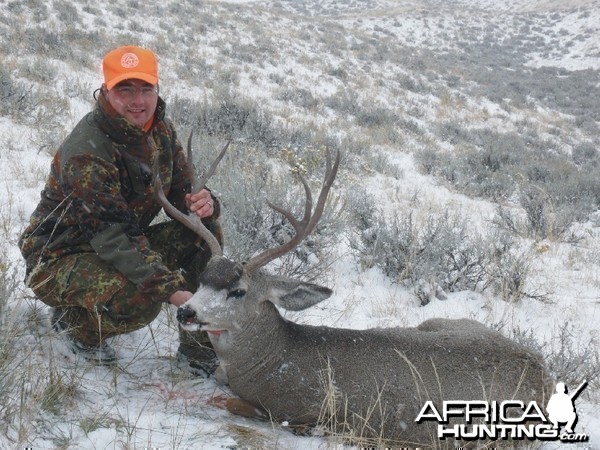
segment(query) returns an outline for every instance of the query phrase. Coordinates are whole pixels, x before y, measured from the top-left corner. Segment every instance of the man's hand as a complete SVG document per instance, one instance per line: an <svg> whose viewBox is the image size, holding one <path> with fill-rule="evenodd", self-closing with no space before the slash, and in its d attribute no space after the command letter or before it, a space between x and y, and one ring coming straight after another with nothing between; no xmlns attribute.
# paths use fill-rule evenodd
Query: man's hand
<svg viewBox="0 0 600 450"><path fill-rule="evenodd" d="M214 206L212 197L209 191L205 189L203 189L198 192L194 194L187 194L185 198L187 208L191 212L195 213L198 217L202 218L206 218L211 216L214 212Z"/></svg>
<svg viewBox="0 0 600 450"><path fill-rule="evenodd" d="M174 292L169 299L169 303L170 303L178 307L182 305L190 299L193 295L193 293L189 291L184 291L181 290Z"/></svg>

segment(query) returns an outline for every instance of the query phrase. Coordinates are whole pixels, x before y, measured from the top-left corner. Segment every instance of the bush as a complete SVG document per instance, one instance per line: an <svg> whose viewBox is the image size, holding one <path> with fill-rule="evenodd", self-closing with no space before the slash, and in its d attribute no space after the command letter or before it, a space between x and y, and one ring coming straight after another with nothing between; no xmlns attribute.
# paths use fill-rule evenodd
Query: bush
<svg viewBox="0 0 600 450"><path fill-rule="evenodd" d="M390 221L385 220L382 215L371 208L356 215L351 219L359 230L357 236L352 237L350 244L360 262L367 267L378 266L387 275L398 282L414 287L418 294L425 285L447 292L470 290L481 292L490 287L510 293L504 296L507 300L522 296L524 291L524 284L515 285L509 268L512 263L510 256L513 251L513 243L506 234L494 232L486 237L470 231L467 226L467 221L458 214L447 211L441 214L430 213L426 218L420 221L416 220L412 213L402 216L396 213ZM367 194L358 194L354 194L360 204L369 204ZM420 298L423 304L428 302L429 298ZM523 283L528 275L525 271Z"/></svg>
<svg viewBox="0 0 600 450"><path fill-rule="evenodd" d="M572 156L558 151L549 143L540 139L536 134L524 132L520 135L512 133L501 134L487 130L465 130L456 125L447 124L437 130L441 137L455 145L455 152L442 152L433 148L426 148L416 153L415 157L422 171L443 179L454 188L466 194L478 196L498 202L516 198L523 209L526 220L518 223L504 210L498 215L497 221L507 228L526 236L537 239L576 240L570 231L573 223L586 221L591 213L600 208L600 184L595 173L600 162L597 150L590 144L582 144L574 148Z"/></svg>
<svg viewBox="0 0 600 450"><path fill-rule="evenodd" d="M287 87L281 90L277 96L277 99L282 101L289 102L301 108L312 110L317 109L320 105L320 101L316 98L313 95L309 90L301 88L296 87L292 88L291 87Z"/></svg>
<svg viewBox="0 0 600 450"><path fill-rule="evenodd" d="M271 156L275 155L277 151L284 148L301 149L316 143L315 134L303 127L294 127L276 124L270 113L259 106L255 101L234 92L220 91L214 94L212 99L208 99L202 102L176 96L169 101L169 116L178 125L193 129L199 134L241 141L253 147L253 151L259 150Z"/></svg>
<svg viewBox="0 0 600 450"><path fill-rule="evenodd" d="M557 330L551 334L551 339L542 341L536 339L531 329L525 331L517 327L510 332L511 338L543 356L545 362L552 376L558 381L564 382L569 388L574 389L584 380L588 380L592 389L598 389L600 385L600 355L598 351L599 346L596 337L592 336L588 342L581 341L579 326L567 321L557 326ZM492 327L501 330L505 324L496 324Z"/></svg>
<svg viewBox="0 0 600 450"><path fill-rule="evenodd" d="M22 82L14 80L10 71L3 67L0 67L0 115L7 116L20 120L33 112L37 106L35 92L33 86L27 86Z"/></svg>
<svg viewBox="0 0 600 450"><path fill-rule="evenodd" d="M590 167L597 169L600 165L600 153L597 146L590 143L583 143L574 147L572 153L572 158L574 163L581 168Z"/></svg>

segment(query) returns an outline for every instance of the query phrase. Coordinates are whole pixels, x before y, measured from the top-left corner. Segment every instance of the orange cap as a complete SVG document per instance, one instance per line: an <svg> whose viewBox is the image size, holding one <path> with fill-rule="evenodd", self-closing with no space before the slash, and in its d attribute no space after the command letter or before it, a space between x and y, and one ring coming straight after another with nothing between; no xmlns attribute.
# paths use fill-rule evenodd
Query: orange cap
<svg viewBox="0 0 600 450"><path fill-rule="evenodd" d="M154 85L158 84L158 66L156 57L152 51L136 46L123 46L111 51L106 54L102 64L104 75L104 80L108 90L112 89L115 85L124 80L131 79L140 79Z"/></svg>

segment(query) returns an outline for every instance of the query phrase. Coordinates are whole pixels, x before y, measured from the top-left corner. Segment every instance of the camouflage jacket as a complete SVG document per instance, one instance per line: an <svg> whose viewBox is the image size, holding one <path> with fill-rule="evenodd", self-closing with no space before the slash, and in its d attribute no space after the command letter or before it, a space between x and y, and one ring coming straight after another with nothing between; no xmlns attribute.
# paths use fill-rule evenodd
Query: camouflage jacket
<svg viewBox="0 0 600 450"><path fill-rule="evenodd" d="M152 171L156 157L164 190L169 201L182 211L186 211L185 194L190 192L192 171L187 164L184 151L178 140L172 123L164 117L165 103L160 99L151 129L147 132L130 124L112 108L101 93L96 108L82 119L62 144L53 159L49 176L37 207L31 217L31 222L19 239L19 247L26 261L28 274L38 264L63 255L84 252L95 252L138 286L160 284L165 296L185 287L185 281L181 273L168 270L162 263L160 256L150 248L144 232L161 209L154 196ZM215 213L206 221L217 220L219 213L218 203L215 198Z"/></svg>

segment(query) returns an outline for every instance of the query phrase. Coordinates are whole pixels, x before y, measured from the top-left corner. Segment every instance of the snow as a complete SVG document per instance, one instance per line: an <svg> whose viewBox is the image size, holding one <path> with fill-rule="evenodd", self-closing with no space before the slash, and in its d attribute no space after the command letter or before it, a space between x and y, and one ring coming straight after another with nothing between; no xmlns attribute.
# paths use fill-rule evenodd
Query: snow
<svg viewBox="0 0 600 450"><path fill-rule="evenodd" d="M180 77L179 61L168 54L159 55L165 96L183 95L198 98L211 95L204 88L214 82L219 69L239 75L239 88L258 101L282 110L276 120L334 123L339 119L328 110L313 114L287 104L284 108L272 93L277 87L268 76L279 75L287 86L302 87L314 95L328 97L344 87L346 81L327 75L328 68L342 68L363 87L362 95L369 98L379 78L390 79L406 70L393 62L367 68L342 49L386 32L409 47L446 51L459 45L450 38L463 23L482 28L493 22L500 30L523 17L542 23L554 16L553 33L563 29L573 43L548 53L533 51L526 57L531 67L552 66L571 70L600 69L600 1L517 0L395 1L301 1L224 0L204 3L202 17L214 15L220 26L195 35L189 55L200 55L212 69L207 79L187 80ZM31 405L40 399L26 396L43 380L54 377L76 390L76 396L59 411L43 410L40 416L23 417L22 435L13 429L6 435L0 434L0 448L14 448L14 442L37 449L192 448L215 449L252 447L296 449L342 448L340 442L320 436L295 436L283 425L233 416L223 409L223 400L232 393L212 379L195 378L179 368L175 357L178 343L174 311L165 309L150 326L111 341L120 354L119 369L96 367L79 360L49 327L48 311L22 284L6 311L21 325L27 323L18 344L32 349L25 366L31 372L14 375L24 380L24 405ZM553 297L550 305L530 298L511 304L487 294L468 291L449 293L446 300L435 299L421 307L413 291L393 281L377 268L362 269L342 240L336 250L338 256L328 274L328 285L334 289L334 296L306 311L282 314L299 323L361 329L373 327L414 326L431 317L472 318L488 324L504 324L503 332L530 330L539 341L552 343L562 325L574 325L574 343L580 347L600 338L600 276L598 256L600 249L600 228L586 223L586 239L576 245L556 242L535 242L538 258L533 261L532 283ZM17 245L18 236L36 205L52 157L40 149L45 139L38 126L0 115L0 212L1 224L0 265L14 265L21 280L25 271ZM427 212L449 208L463 213L475 229L485 229L496 208L492 203L458 194L418 171L410 153L400 149L386 149L391 162L403 171L397 178L375 173L361 181L387 215L400 208L415 208L415 197ZM442 108L439 98L426 93L379 91L372 99L405 109L407 104L422 106L423 114L416 120L424 127L438 119L465 121L472 125L512 130L518 118L485 99L470 99L461 107ZM222 49L232 50L224 35L228 19L239 22L240 42L253 45L262 34L272 33L276 52L267 59L227 67ZM578 429L591 436L586 448L600 448L600 398L590 389L577 401ZM311 25L336 27L349 34L338 52L322 54L315 51L314 41L304 41L299 37ZM74 69L70 63L54 60L59 91L76 81L83 92L90 92L101 83L99 70ZM112 33L122 20L107 0L99 0L92 5L107 14L104 27L97 26L97 16L81 12L87 25ZM63 123L66 132L90 109L89 97L72 96ZM153 35L165 32L155 17L145 25L143 13L128 17L140 26L140 41L154 42ZM171 9L181 2L136 2L142 8L157 4ZM4 65L17 60L21 55L0 52ZM404 145L420 149L427 141L409 140ZM0 4L2 18L11 17L7 4ZM541 109L536 120L551 120ZM534 32L543 37L549 28ZM105 48L98 44L98 59ZM51 17L48 22L62 29Z"/></svg>

